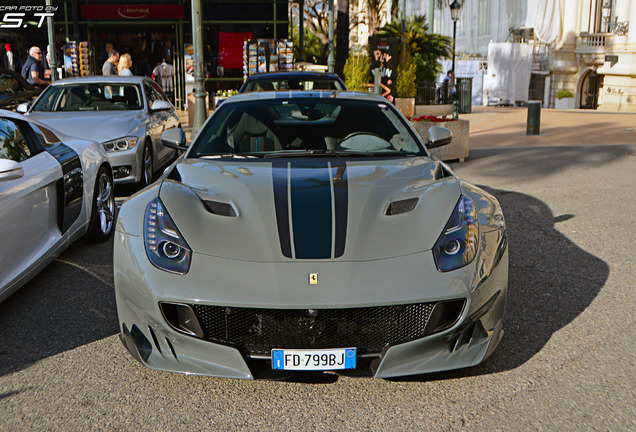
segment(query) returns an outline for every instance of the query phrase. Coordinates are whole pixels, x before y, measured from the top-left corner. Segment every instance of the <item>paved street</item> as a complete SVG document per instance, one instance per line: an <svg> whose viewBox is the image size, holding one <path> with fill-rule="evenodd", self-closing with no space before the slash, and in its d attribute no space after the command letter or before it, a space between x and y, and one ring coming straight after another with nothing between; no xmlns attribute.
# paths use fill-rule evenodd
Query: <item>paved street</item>
<svg viewBox="0 0 636 432"><path fill-rule="evenodd" d="M543 145L512 147L477 145L478 130L486 130L488 120L474 113L471 128L471 155L465 163L452 165L460 176L487 189L500 199L507 219L510 243L510 282L504 340L490 360L472 369L392 380L340 377L333 374L302 374L287 382L245 381L188 376L150 370L135 362L118 341L112 270L112 243L95 245L78 242L17 293L0 305L0 431L69 430L311 430L570 431L636 431L636 372L634 276L636 193L636 133L627 131L611 141L586 142L581 147L559 137L570 130L546 132ZM505 129L497 139L511 141L524 130ZM625 119L636 127L636 116Z"/></svg>

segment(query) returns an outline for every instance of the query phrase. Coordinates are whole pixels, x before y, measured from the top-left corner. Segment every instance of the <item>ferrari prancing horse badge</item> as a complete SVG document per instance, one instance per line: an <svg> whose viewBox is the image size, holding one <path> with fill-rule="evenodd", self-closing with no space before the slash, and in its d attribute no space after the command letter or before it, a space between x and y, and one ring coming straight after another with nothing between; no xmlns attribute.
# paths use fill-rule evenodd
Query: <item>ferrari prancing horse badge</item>
<svg viewBox="0 0 636 432"><path fill-rule="evenodd" d="M316 273L310 273L309 276L309 284L312 285L317 285L318 283L318 274Z"/></svg>

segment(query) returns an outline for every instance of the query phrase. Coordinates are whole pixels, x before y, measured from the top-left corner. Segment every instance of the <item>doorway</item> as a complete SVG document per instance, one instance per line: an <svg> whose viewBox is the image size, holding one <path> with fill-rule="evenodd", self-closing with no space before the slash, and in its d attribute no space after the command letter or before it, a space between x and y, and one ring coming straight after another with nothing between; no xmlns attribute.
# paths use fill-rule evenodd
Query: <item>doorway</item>
<svg viewBox="0 0 636 432"><path fill-rule="evenodd" d="M581 95L580 102L580 109L598 109L598 100L601 77L597 74L595 70L590 70L585 76L581 82L580 95Z"/></svg>

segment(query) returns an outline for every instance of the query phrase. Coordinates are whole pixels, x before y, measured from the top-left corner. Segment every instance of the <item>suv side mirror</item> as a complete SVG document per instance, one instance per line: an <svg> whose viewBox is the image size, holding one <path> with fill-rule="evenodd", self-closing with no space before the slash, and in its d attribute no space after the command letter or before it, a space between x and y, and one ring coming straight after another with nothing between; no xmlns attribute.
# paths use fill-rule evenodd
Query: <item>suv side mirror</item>
<svg viewBox="0 0 636 432"><path fill-rule="evenodd" d="M443 146L449 144L452 140L452 133L449 129L438 126L434 126L429 128L427 134L427 141L426 148L434 148Z"/></svg>
<svg viewBox="0 0 636 432"><path fill-rule="evenodd" d="M162 134L161 139L161 143L165 146L169 148L175 149L179 151L187 151L186 142L186 135L184 130L180 128L174 128L166 131Z"/></svg>

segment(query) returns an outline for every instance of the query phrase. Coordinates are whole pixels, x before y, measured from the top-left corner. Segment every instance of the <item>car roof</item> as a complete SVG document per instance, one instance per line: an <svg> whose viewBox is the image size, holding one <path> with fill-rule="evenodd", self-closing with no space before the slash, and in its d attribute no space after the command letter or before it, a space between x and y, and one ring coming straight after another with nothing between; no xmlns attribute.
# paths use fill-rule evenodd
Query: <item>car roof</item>
<svg viewBox="0 0 636 432"><path fill-rule="evenodd" d="M96 76L80 77L66 78L60 79L52 83L52 85L63 85L67 84L88 83L130 83L141 84L145 80L149 80L149 78L142 76L129 76L107 75L98 75Z"/></svg>
<svg viewBox="0 0 636 432"><path fill-rule="evenodd" d="M234 103L261 100L286 99L303 98L332 98L351 100L370 101L375 102L388 103L388 101L382 96L366 92L327 90L315 90L310 91L302 90L294 90L292 91L253 92L243 93L229 97L222 105Z"/></svg>

